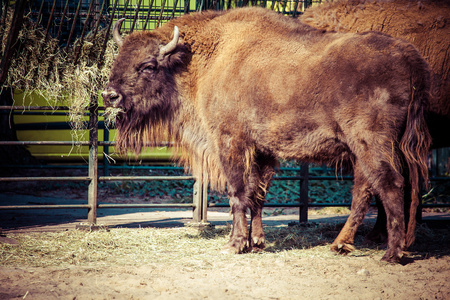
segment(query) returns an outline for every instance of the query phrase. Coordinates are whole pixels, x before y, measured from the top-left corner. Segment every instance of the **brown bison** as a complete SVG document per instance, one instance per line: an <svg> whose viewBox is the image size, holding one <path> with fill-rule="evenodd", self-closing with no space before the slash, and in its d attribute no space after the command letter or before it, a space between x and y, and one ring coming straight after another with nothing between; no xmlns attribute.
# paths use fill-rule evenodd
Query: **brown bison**
<svg viewBox="0 0 450 300"><path fill-rule="evenodd" d="M361 0L341 0L318 5L307 9L300 19L304 23L319 29L330 31L351 32L379 31L404 40L414 45L429 64L431 71L431 94L427 122L432 139L432 147L436 148L443 147L450 147L449 133L450 129L450 0L398 0L394 1L380 0L371 1Z"/></svg>
<svg viewBox="0 0 450 300"><path fill-rule="evenodd" d="M381 0L372 1L358 0L342 0L340 1L329 2L307 9L300 19L303 22L316 28L329 31L352 32L356 33L372 30L379 31L407 41L413 44L427 61L431 69L431 93L429 109L427 113L427 122L432 138L432 148L450 147L449 131L450 127L450 1L428 1L406 0L391 1ZM368 203L359 203L353 201L352 214L340 235L333 245L333 250L342 251L337 245L345 240L347 244L352 244L356 230L355 223L351 220L361 218L361 214L365 214L368 209ZM369 234L369 238L378 241L383 241L386 237L386 216L381 204L377 201L379 211L376 225L373 231ZM415 220L413 216L417 208L413 206L410 214L410 223L407 228L410 244L414 239Z"/></svg>
<svg viewBox="0 0 450 300"><path fill-rule="evenodd" d="M102 94L110 119L114 120L117 129L116 146L121 152L131 148L138 154L146 142L156 142L170 137L181 150L180 163L196 176L200 175L202 166L212 188L227 191L233 216L233 230L223 251L237 253L264 248L265 240L261 216L265 196L278 158L324 163L352 162L356 181L352 197L368 201L368 195L378 194L387 212L389 241L383 260L399 261L406 243L403 211L403 190L407 182L417 191L420 177L428 176L425 160L430 140L424 117L429 89L428 65L412 45L378 33L355 34L327 33L305 25L294 19L260 8L246 8L220 12L206 12L183 16L151 32L135 32L122 40L116 26L114 36L120 50L112 68L108 85ZM251 212L250 230L248 232L246 213ZM403 161L408 167L408 178L401 168Z"/></svg>

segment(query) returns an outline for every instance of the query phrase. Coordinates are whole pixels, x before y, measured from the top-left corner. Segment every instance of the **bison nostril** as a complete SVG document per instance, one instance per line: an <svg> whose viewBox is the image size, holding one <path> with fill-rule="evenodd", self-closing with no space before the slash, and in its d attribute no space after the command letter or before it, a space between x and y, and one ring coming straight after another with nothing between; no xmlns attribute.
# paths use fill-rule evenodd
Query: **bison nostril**
<svg viewBox="0 0 450 300"><path fill-rule="evenodd" d="M105 100L105 104L109 104L114 107L119 107L121 104L122 96L118 93L114 91L108 90L110 91L106 90L101 93L101 94L104 100Z"/></svg>

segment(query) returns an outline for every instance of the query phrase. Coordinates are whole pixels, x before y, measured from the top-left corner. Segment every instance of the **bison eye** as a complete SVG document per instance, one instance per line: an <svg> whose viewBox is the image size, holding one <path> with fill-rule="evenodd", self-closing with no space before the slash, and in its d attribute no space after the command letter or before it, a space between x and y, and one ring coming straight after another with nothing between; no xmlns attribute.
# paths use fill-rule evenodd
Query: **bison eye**
<svg viewBox="0 0 450 300"><path fill-rule="evenodd" d="M140 64L138 68L139 72L153 72L157 67L157 63L155 59L151 59L153 60L146 61Z"/></svg>

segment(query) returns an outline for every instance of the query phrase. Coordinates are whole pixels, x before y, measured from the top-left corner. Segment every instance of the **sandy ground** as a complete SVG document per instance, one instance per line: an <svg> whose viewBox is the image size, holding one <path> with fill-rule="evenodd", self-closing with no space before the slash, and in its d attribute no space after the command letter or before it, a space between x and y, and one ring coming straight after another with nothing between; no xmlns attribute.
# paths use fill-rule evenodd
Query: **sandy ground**
<svg viewBox="0 0 450 300"><path fill-rule="evenodd" d="M166 256L166 263L156 262L147 262L137 266L93 264L41 267L33 267L17 265L0 265L0 299L409 299L450 299L450 249L442 249L439 255L417 257L406 265L392 265L380 262L382 254L341 256L329 255L315 255L314 249L298 249L276 253L236 255L234 259L220 259L220 245L215 249L205 249L208 254L193 268L182 259L169 261L175 250L168 250L160 255ZM76 225L86 220L70 211L55 210L46 213L41 211L36 222L36 212L2 213L1 222L4 236L20 233L73 230ZM169 210L125 210L100 211L98 223L114 227L151 227L180 228L192 218L191 211ZM265 226L286 225L293 221L298 221L296 210L285 210L282 215L266 214L264 221ZM230 214L222 211L209 211L207 219L218 226L231 222ZM311 215L310 222L345 222L346 215ZM442 220L438 223L449 229L450 214L425 214L425 219ZM364 222L373 222L375 215L370 213ZM5 221L9 224L16 224L7 228ZM0 256L0 262L7 258Z"/></svg>
<svg viewBox="0 0 450 300"><path fill-rule="evenodd" d="M149 264L137 267L111 266L100 268L81 266L37 268L0 267L1 299L228 299L450 299L449 276L450 260L448 256L437 259L433 258L415 262L406 266L396 265L386 265L379 262L379 257L349 257L337 259L328 259L305 257L287 261L280 255L279 258L262 261L256 265L244 258L237 259L235 263L217 263L209 266L206 261L203 269L194 271L181 265L169 268L160 264Z"/></svg>

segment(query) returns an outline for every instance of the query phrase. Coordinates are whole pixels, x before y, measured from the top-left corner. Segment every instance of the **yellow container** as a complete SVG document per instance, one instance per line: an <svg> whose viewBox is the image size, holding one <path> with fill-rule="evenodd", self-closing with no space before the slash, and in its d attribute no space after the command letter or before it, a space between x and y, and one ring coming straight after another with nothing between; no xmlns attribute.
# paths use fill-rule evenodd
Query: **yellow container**
<svg viewBox="0 0 450 300"><path fill-rule="evenodd" d="M77 130L75 131L70 128L70 119L67 110L59 110L55 111L49 110L25 110L14 113L14 122L16 126L17 136L19 141L70 141L74 144L70 146L50 145L28 145L26 146L33 156L44 161L54 162L58 161L73 162L88 161L89 147L75 145L80 141L89 141L89 135L88 130ZM167 161L172 156L172 150L166 147L145 149L138 157L136 161ZM21 92L16 92L14 95L15 106L49 106L48 102L41 96L36 93L26 96ZM114 146L109 146L109 155L113 160L120 161L126 160L132 162L136 160L134 153L124 156L117 156ZM103 160L105 150L103 146L99 146L98 153L99 160ZM104 141L104 129L99 129L98 134L99 141ZM113 140L116 134L116 130L109 130L109 141ZM99 100L99 106L103 105L101 96ZM103 122L103 117L99 115L99 122ZM88 121L88 116L84 116L87 123ZM62 102L59 106L66 106Z"/></svg>

